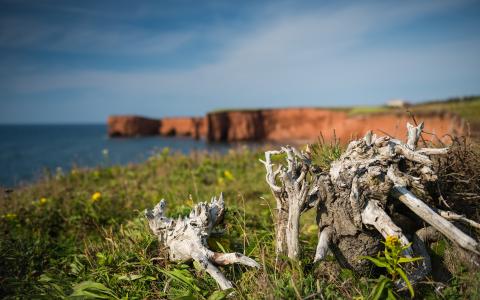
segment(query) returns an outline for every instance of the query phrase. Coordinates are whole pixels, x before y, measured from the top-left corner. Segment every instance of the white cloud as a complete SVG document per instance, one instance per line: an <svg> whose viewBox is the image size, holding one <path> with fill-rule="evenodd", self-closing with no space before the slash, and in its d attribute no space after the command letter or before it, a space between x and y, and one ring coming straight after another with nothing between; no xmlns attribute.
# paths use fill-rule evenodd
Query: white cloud
<svg viewBox="0 0 480 300"><path fill-rule="evenodd" d="M168 114L189 114L198 109L208 110L221 107L307 105L328 105L351 104L358 100L377 103L392 97L413 97L448 96L453 93L469 93L470 86L461 81L478 75L480 64L475 58L480 50L480 41L477 37L471 40L445 41L441 44L417 45L371 45L369 39L371 35L409 23L413 20L452 9L457 4L452 2L425 3L409 2L395 7L390 7L384 3L372 5L354 5L326 10L290 13L283 11L272 14L275 18L259 20L248 31L231 35L225 34L228 29L219 29L224 45L215 61L202 64L193 68L180 70L136 71L113 71L97 70L44 72L17 77L3 83L5 88L21 93L32 93L63 89L84 89L111 95L113 103L122 99L138 99L151 109L153 100L162 109L167 104L173 107ZM131 38L142 51L161 52L165 43L171 43L172 49L192 38L191 32L178 32L170 37L148 37L130 33ZM73 40L64 39L53 47L57 49L64 47L81 47L83 42L105 35L101 32L71 35ZM104 40L98 40L96 49L116 47L119 43L120 37L114 35ZM216 29L212 28L208 36L216 36ZM450 85L435 85L450 80Z"/></svg>

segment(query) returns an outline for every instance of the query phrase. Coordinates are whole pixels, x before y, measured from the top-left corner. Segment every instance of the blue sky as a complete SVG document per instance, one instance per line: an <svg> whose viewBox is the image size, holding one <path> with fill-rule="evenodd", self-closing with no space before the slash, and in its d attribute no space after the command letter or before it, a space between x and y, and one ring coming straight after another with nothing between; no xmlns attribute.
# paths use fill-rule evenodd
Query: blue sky
<svg viewBox="0 0 480 300"><path fill-rule="evenodd" d="M404 98L413 102L446 97L480 94L480 3L473 1L165 1L43 1L0 0L0 123L103 123L109 114L137 114L155 117L191 115L201 115L213 109L254 107L377 105L391 98Z"/></svg>

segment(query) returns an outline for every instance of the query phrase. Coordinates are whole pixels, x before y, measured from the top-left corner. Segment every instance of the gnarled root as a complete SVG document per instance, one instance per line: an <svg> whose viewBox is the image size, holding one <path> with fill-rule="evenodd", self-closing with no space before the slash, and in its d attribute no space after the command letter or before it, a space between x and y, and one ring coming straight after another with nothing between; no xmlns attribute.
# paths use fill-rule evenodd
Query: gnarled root
<svg viewBox="0 0 480 300"><path fill-rule="evenodd" d="M314 263L324 259L329 249L329 244L331 241L333 232L331 227L329 226L322 229L324 230L319 231L319 240L317 245L316 252L314 259Z"/></svg>
<svg viewBox="0 0 480 300"><path fill-rule="evenodd" d="M174 261L184 261L193 259L198 262L200 266L216 280L222 290L232 288L232 284L220 271L216 265L226 265L236 263L242 264L247 266L259 268L259 264L253 260L239 253L215 253L207 248L207 240L213 229L223 218L225 210L224 207L223 195L220 195L218 201L214 196L210 203L204 202L199 203L193 208L188 217L173 219L168 218L164 215L166 204L164 199L151 210L145 210L145 215L148 221L150 228L160 241L169 250L169 258Z"/></svg>
<svg viewBox="0 0 480 300"><path fill-rule="evenodd" d="M260 160L264 165L266 169L266 180L276 200L277 205L276 210L275 230L276 236L276 252L279 254L287 254L289 258L296 259L299 254L299 223L301 214L310 208L314 206L314 202L318 200L316 196L317 186L314 178L311 174L311 166L310 155L309 151L301 152L290 146L282 147L280 151L269 151L265 152L265 160ZM273 168L272 155L286 154L286 164L281 164L274 172Z"/></svg>
<svg viewBox="0 0 480 300"><path fill-rule="evenodd" d="M477 229L480 229L480 224L472 220L467 218L464 216L450 211L446 211L439 209L434 209L440 216L448 220L461 222L470 226Z"/></svg>
<svg viewBox="0 0 480 300"><path fill-rule="evenodd" d="M450 240L456 243L463 248L472 252L478 255L480 254L480 247L477 241L467 235L433 210L404 187L400 186L395 186L394 191L395 196L423 220L431 225Z"/></svg>
<svg viewBox="0 0 480 300"><path fill-rule="evenodd" d="M396 225L387 214L380 206L378 201L374 200L370 200L367 204L361 215L362 221L365 225L371 225L381 233L384 238L388 236L394 236L398 237L402 245L405 246L409 244L408 240L402 232L401 228ZM409 257L413 256L412 255L412 251L409 247L408 249L406 249L404 254Z"/></svg>
<svg viewBox="0 0 480 300"><path fill-rule="evenodd" d="M267 181L277 201L278 217L276 226L277 241L285 241L284 245L289 249L292 240L297 240L293 257L298 253L298 229L291 230L292 215L297 225L300 213L317 203L317 220L319 227L319 238L314 261L322 260L330 248L339 262L360 272L368 273L369 265L359 261L359 256L374 256L383 248L381 236L397 236L403 245L409 245L408 236L413 236L413 245L404 252L404 256L420 256L425 258L407 267L407 273L412 283L418 282L431 271L431 262L425 244L425 236L434 229L463 249L473 257L480 253L479 243L452 224L449 220L463 223L478 229L480 224L454 212L448 212L429 206L418 198L414 193L431 198L427 187L438 183L434 164L430 156L447 154L448 148L416 148L422 133L423 123L417 126L407 124L408 137L405 142L386 136L378 137L369 131L363 139L352 141L340 158L332 163L328 172L316 173L312 171L318 169L310 161L309 157L291 148L266 152L265 166L267 171ZM287 154L288 167L282 165L274 172L270 155ZM403 215L412 226L402 230L389 216ZM406 215L396 209L403 206L398 201L408 207L415 215ZM432 229L418 230L419 221L423 221L431 225ZM293 253L288 249L289 256ZM289 236L283 232L289 232Z"/></svg>
<svg viewBox="0 0 480 300"><path fill-rule="evenodd" d="M409 243L405 235L412 234L413 238L412 248L406 250L404 255L424 257L424 260L416 263L408 271L408 275L413 283L420 281L431 271L431 264L425 245L423 236L426 230L406 233L394 223L389 213L395 214L398 204L395 204L396 199L407 206L422 220L434 227L428 231L436 230L458 245L473 257L480 252L479 243L456 227L448 220L460 222L479 229L480 224L456 213L443 211L434 207L429 207L408 189L428 195L427 185L436 183L437 177L434 171L434 164L429 156L447 154L448 148L433 149L429 148L416 149L424 125L414 126L407 124L408 136L406 143L390 137L378 137L371 132L367 133L363 139L351 142L343 155L332 163L329 173L330 188L320 188L320 199L318 212L319 228L330 228L334 234L335 245L331 246L340 261L346 261L358 271L364 271L363 266L356 263L355 250L351 245L357 245L361 236L364 247L362 255L375 255L374 243L380 243L369 229L372 227L384 237L391 235L398 236L403 246ZM323 230L320 234L315 260L323 258L325 251L325 239L322 240Z"/></svg>

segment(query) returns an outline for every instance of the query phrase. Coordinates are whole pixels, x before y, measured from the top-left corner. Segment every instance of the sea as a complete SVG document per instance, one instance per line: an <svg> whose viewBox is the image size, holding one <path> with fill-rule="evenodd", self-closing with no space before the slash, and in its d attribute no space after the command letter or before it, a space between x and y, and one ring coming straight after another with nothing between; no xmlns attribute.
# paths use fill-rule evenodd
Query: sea
<svg viewBox="0 0 480 300"><path fill-rule="evenodd" d="M187 154L193 151L215 151L223 153L234 147L238 147L238 144L217 143L209 143L203 140L197 140L189 138L167 137L154 136L148 137L124 138L108 138L106 125L0 125L0 187L12 187L36 181L47 173L60 172L68 172L73 166L84 168L118 164L122 165L142 162L152 155L167 147L173 152L179 152Z"/></svg>

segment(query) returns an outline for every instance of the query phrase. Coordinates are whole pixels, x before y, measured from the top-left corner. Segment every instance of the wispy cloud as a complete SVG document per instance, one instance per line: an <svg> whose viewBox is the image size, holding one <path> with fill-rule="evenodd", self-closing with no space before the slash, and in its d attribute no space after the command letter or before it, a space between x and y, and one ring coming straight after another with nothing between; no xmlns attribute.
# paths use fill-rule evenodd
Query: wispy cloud
<svg viewBox="0 0 480 300"><path fill-rule="evenodd" d="M30 19L7 18L0 21L0 47L14 49L27 49L31 51L47 51L86 54L134 55L153 54L160 55L167 52L174 51L190 42L194 37L193 32L187 31L158 33L131 26L115 26L111 28L103 28L84 24L72 25L67 29L41 21Z"/></svg>
<svg viewBox="0 0 480 300"><path fill-rule="evenodd" d="M257 17L243 29L213 26L161 32L161 34L129 28L123 29L82 28L56 39L46 47L56 51L94 51L107 53L112 50L136 55L175 52L199 39L209 39L210 48L215 54L212 59L189 67L149 70L136 69L123 71L95 68L66 69L23 72L0 83L0 87L13 93L32 94L65 89L88 90L90 97L112 98L111 102L136 99L140 111L143 106L148 113L155 107L160 114L199 114L214 108L223 107L356 104L359 100L365 103L380 103L390 97L424 98L478 92L480 62L477 58L480 48L480 37L466 36L460 38L422 44L403 44L400 36L397 44L394 37L385 38L402 28L423 19L440 16L466 4L452 1L438 1L429 3L405 2L400 4L384 3L352 4L316 9L297 10L292 13L285 6L275 9L269 6L257 14L268 18ZM38 30L37 38L16 39L17 47L57 37L56 28ZM0 43L12 43L10 39L0 33ZM105 107L105 113L113 112Z"/></svg>

